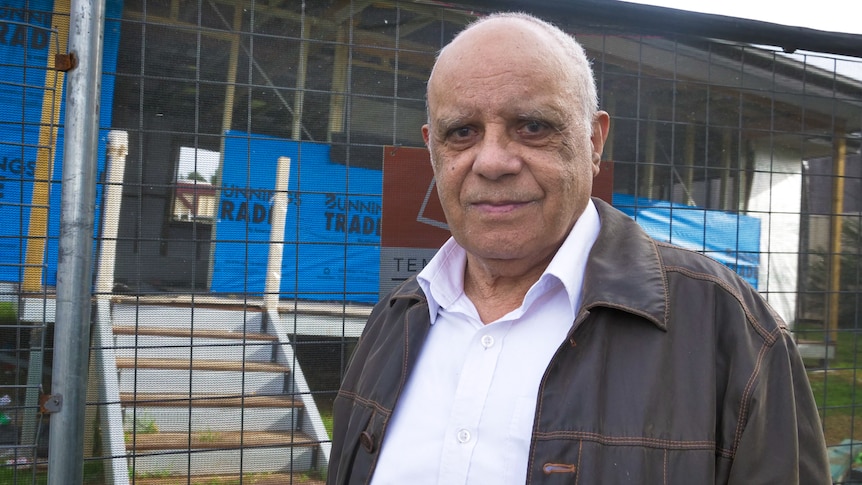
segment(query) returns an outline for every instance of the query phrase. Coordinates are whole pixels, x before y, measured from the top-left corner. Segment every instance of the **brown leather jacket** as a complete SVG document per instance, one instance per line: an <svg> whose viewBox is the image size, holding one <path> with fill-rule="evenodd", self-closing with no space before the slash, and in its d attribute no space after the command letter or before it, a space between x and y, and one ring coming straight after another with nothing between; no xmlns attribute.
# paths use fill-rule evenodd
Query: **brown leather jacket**
<svg viewBox="0 0 862 485"><path fill-rule="evenodd" d="M800 356L780 317L767 305L760 295L729 269L700 254L651 240L632 219L599 200L594 200L603 224L587 265L577 327L560 346L546 370L541 382L531 442L527 483L556 484L780 484L825 485L831 483L826 449L818 413ZM369 318L335 402L333 439L328 484L367 484L374 470L389 418L430 327L427 302L415 279L410 279L377 305Z"/></svg>

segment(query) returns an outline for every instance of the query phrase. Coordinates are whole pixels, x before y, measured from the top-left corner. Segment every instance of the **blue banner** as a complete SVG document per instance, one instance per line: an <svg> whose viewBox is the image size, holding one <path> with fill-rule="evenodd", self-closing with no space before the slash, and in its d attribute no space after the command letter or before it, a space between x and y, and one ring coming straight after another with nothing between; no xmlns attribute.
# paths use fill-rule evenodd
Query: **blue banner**
<svg viewBox="0 0 862 485"><path fill-rule="evenodd" d="M21 282L28 241L46 236L42 285L56 285L56 276L60 215L60 191L63 155L63 131L60 127L54 140L49 132L56 119L61 126L65 115L64 102L53 106L54 92L63 89L63 84L46 85L46 71L53 68L53 54L65 52L66 46L59 43L50 30L60 23L68 24L68 11L55 11L54 0L31 0L25 4L16 1L0 0L0 57L4 66L0 71L0 221L0 281ZM106 7L103 65L104 72L115 73L123 1L108 0ZM46 228L34 234L29 234L35 182L50 185ZM114 82L114 75L102 75L102 90L100 102L100 127L110 127ZM44 163L51 163L48 181L36 181L39 148L54 155ZM104 172L107 135L106 129L100 134L98 150L99 172ZM96 199L96 227L99 226L100 187ZM40 147L40 135L49 145Z"/></svg>
<svg viewBox="0 0 862 485"><path fill-rule="evenodd" d="M754 217L662 201L643 198L636 198L630 195L613 193L613 206L635 219L650 236L660 241L672 243L682 247L704 253L732 269L740 275L755 288L757 288L760 250L760 220Z"/></svg>
<svg viewBox="0 0 862 485"><path fill-rule="evenodd" d="M373 303L378 297L380 232L381 228L382 171L352 167L330 162L330 145L310 142L300 142L231 131L226 134L222 180L215 225L216 234L211 292L262 294L264 290L271 223L272 200L278 157L289 157L291 161L288 185L288 206L284 234L281 285L282 298Z"/></svg>

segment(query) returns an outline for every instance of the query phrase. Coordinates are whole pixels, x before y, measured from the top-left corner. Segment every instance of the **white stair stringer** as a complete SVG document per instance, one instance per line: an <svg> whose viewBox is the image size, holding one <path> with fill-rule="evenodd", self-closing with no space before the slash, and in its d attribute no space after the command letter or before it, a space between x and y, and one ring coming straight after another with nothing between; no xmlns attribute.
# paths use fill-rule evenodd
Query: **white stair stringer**
<svg viewBox="0 0 862 485"><path fill-rule="evenodd" d="M328 466L331 450L331 441L327 432L300 365L296 356L287 331L288 326L276 309L268 309L266 315L268 321L273 323L270 333L276 336L283 345L279 345L276 361L292 367L294 392L302 401L308 419L303 421L302 431L320 444L320 449L323 454L321 465L324 469Z"/></svg>

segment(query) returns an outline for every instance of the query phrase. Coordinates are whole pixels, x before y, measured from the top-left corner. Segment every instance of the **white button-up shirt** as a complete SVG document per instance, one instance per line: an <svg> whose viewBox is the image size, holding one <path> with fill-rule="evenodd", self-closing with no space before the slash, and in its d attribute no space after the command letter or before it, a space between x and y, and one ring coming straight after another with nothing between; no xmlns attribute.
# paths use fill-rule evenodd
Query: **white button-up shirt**
<svg viewBox="0 0 862 485"><path fill-rule="evenodd" d="M528 291L521 306L495 321L484 326L475 307L463 291L463 276L466 260L466 252L450 238L418 276L418 281L428 299L432 326L414 368L396 405L385 435L372 483L378 485L523 484L526 479L528 456L539 385L549 362L570 331L579 305L586 261L600 228L598 213L591 201L541 277Z"/></svg>

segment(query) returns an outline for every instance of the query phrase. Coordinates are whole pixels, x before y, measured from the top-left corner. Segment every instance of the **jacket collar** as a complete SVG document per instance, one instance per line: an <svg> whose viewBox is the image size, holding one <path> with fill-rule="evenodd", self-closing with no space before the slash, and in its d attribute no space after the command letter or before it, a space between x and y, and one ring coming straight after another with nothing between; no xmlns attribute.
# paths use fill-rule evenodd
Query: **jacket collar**
<svg viewBox="0 0 862 485"><path fill-rule="evenodd" d="M667 282L661 259L655 243L636 222L604 201L594 198L594 203L601 219L601 229L587 261L582 298L582 311L598 307L607 307L622 310L645 318L661 329L667 329L668 293ZM396 300L413 299L417 303L427 301L414 276L393 291L389 300L390 307Z"/></svg>
<svg viewBox="0 0 862 485"><path fill-rule="evenodd" d="M663 330L667 328L668 314L668 285L661 258L655 243L633 219L599 199L593 199L601 220L601 231L589 257L584 281L583 308L587 310L601 306L615 308L644 317Z"/></svg>

